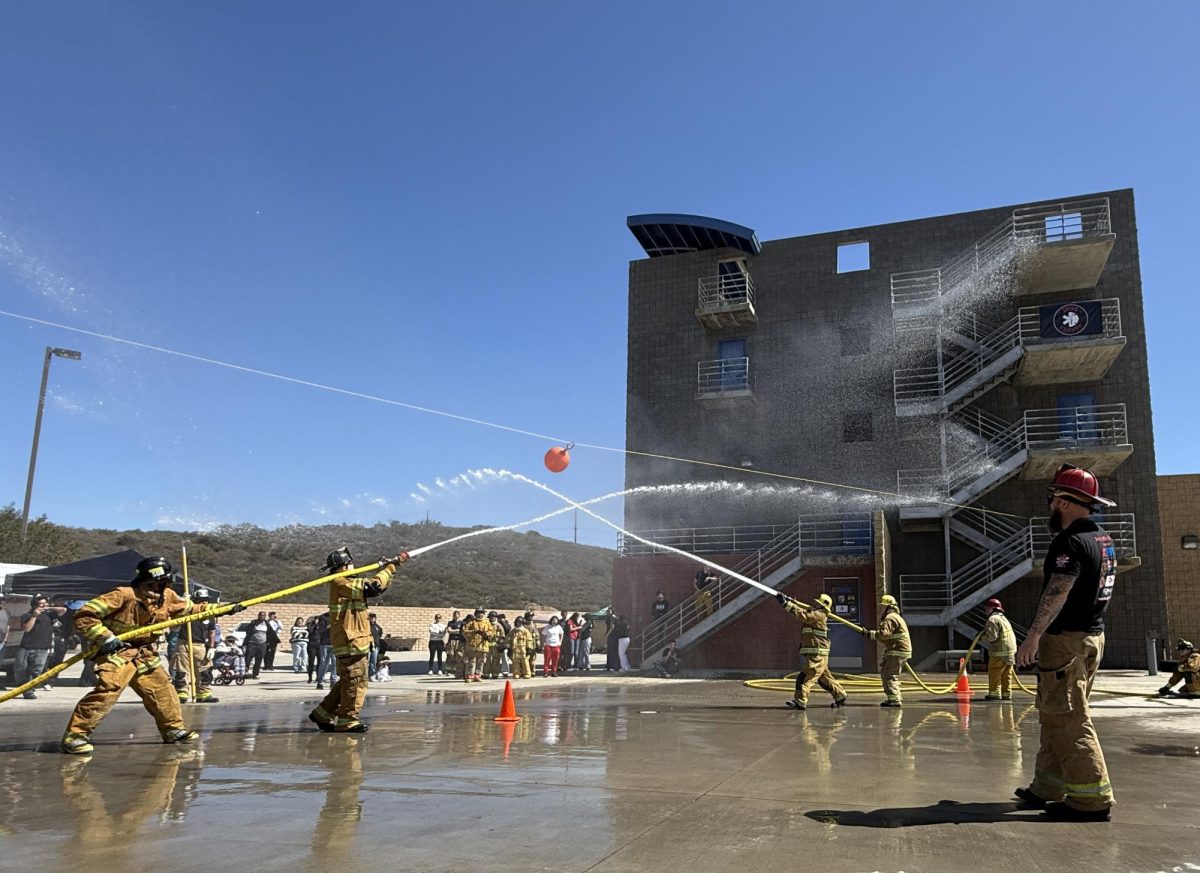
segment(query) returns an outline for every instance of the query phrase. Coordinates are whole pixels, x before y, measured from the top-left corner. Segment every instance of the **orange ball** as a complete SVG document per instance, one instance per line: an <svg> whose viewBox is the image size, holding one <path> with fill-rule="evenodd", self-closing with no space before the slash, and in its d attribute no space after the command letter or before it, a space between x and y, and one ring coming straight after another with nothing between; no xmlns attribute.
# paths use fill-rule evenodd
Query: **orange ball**
<svg viewBox="0 0 1200 873"><path fill-rule="evenodd" d="M570 460L570 456L568 451L565 447L556 446L547 451L544 457L544 463L547 469L554 473L561 473L569 466Z"/></svg>

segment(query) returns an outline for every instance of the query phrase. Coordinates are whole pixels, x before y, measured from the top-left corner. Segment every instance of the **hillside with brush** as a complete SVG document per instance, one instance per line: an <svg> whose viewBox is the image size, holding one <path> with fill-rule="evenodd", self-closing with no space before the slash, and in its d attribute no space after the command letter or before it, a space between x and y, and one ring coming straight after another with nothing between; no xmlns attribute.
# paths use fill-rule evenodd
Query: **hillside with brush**
<svg viewBox="0 0 1200 873"><path fill-rule="evenodd" d="M219 588L225 600L254 596L317 577L327 552L347 544L361 565L405 549L436 543L478 528L452 528L435 522L410 525L394 522L367 527L358 525L292 526L269 530L250 525L223 526L208 532L124 531L62 527L42 519L37 520L37 541L44 553L23 551L7 532L15 514L10 506L0 513L0 561L54 564L130 548L145 554L163 554L179 568L180 544L186 541L191 580ZM392 587L377 603L400 606L523 606L530 603L574 610L602 608L610 603L613 550L570 543L533 533L501 532L472 537L419 556L404 567ZM295 600L312 601L312 593L301 593Z"/></svg>

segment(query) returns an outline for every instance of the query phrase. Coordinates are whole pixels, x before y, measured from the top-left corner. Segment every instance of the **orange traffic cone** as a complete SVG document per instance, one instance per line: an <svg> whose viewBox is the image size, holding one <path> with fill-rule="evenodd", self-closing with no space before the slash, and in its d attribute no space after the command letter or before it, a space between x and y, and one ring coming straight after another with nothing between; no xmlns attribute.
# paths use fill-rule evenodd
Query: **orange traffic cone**
<svg viewBox="0 0 1200 873"><path fill-rule="evenodd" d="M506 760L509 756L510 749L514 736L516 724L516 719L509 721L503 721L498 724L503 745L503 756Z"/></svg>
<svg viewBox="0 0 1200 873"><path fill-rule="evenodd" d="M502 703L499 714L495 719L496 722L504 722L515 723L521 719L516 713L514 699L511 686L511 682L506 680Z"/></svg>
<svg viewBox="0 0 1200 873"><path fill-rule="evenodd" d="M955 690L957 694L963 694L970 695L971 691L965 659L960 658L959 667L959 674L956 685Z"/></svg>

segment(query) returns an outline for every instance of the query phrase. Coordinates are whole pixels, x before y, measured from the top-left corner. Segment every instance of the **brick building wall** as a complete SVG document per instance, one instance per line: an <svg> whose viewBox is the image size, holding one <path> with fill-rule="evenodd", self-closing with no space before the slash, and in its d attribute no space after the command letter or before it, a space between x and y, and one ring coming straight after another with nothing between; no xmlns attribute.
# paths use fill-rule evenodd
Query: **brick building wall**
<svg viewBox="0 0 1200 873"><path fill-rule="evenodd" d="M896 470L936 466L939 443L929 423L894 415L893 370L917 363L896 350L890 294L890 273L938 267L1013 215L1011 206L765 242L757 256L726 249L635 260L629 266L627 448L775 472L889 492L896 490ZM1141 566L1120 576L1110 615L1106 665L1141 666L1147 630L1167 628L1163 589L1163 565L1136 221L1132 189L1069 198L1108 198L1115 243L1096 288L1030 296L995 304L979 315L1001 324L1021 307L1080 300L1118 298L1126 345L1101 381L1044 386L999 385L973 404L1013 422L1027 409L1056 409L1060 395L1093 393L1096 404L1124 403L1133 455L1102 481L1103 490L1119 502L1118 513L1135 513ZM797 512L851 511L880 505L845 492L814 485L811 495L788 500L728 500L715 496L638 495L625 498L626 529L676 528L793 523ZM757 325L710 330L695 319L697 279L716 275L719 261L744 256L754 283ZM887 509L893 552L888 589L897 592L900 574L938 574L946 571L943 534L901 532L895 508ZM716 360L722 339L745 339L753 395L704 399L697 398L697 362ZM626 487L734 479L757 485L770 481L748 474L630 455L626 463ZM1025 518L1045 514L1044 484L1011 479L984 497L980 505ZM1032 577L1012 585L1002 595L1015 621L1030 623L1041 585ZM839 243L870 242L869 270L838 274L835 266ZM847 416L870 413L871 439L843 442ZM918 633L918 654L948 642L945 629ZM955 542L953 565L957 567L977 553ZM614 597L620 602L623 576L614 568Z"/></svg>
<svg viewBox="0 0 1200 873"><path fill-rule="evenodd" d="M1182 548L1182 540L1185 535L1200 536L1200 474L1158 476L1158 487L1162 530L1163 568L1170 638L1167 657L1174 658L1174 644L1180 636L1196 643L1200 635L1200 550Z"/></svg>

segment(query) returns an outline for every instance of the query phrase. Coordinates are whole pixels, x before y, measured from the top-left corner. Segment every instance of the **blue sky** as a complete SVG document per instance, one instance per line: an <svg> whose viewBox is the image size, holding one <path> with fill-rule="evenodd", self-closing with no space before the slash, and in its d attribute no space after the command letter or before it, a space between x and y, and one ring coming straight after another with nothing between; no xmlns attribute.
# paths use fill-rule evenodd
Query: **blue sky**
<svg viewBox="0 0 1200 873"><path fill-rule="evenodd" d="M623 446L627 261L642 254L623 222L631 212L696 212L747 224L769 239L1128 186L1136 188L1159 471L1194 472L1194 357L1185 357L1200 319L1194 275L1198 59L1195 44L1200 6L1166 2L1147 15L1121 3L849 4L559 3L160 4L5 4L0 27L0 309L581 442ZM540 460L551 443L0 317L1 501L21 504L43 347L54 344L82 350L83 362L55 361L32 509L65 524L125 528L433 518L452 524L510 523L554 507L544 495L515 484L437 489L469 467L504 467L548 479ZM554 486L583 499L622 487L621 455L580 449ZM610 545L613 532L581 517L580 540ZM540 529L569 539L569 516ZM420 503L418 481L436 493ZM619 502L602 509L619 521Z"/></svg>

